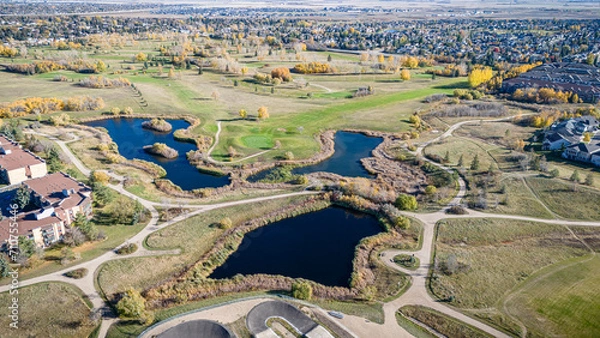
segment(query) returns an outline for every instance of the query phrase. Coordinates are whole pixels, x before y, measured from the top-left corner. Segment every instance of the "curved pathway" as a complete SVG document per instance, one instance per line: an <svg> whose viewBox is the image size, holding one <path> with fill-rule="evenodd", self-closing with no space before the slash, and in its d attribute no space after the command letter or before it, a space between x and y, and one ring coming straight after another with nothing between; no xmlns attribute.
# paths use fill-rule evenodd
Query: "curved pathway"
<svg viewBox="0 0 600 338"><path fill-rule="evenodd" d="M581 226L600 227L600 222L569 220L547 219L510 215L486 213L470 210L464 215L446 215L445 210L424 214L404 212L405 215L417 219L423 223L422 248L416 251L385 250L380 257L385 264L412 277L412 285L398 298L383 305L385 320L383 325L372 323L358 316L345 316L339 322L361 337L407 337L411 335L396 323L395 313L400 307L411 304L424 305L476 327L496 337L507 337L507 335L454 309L434 300L427 292L427 278L433 253L435 225L442 219L455 218L496 218L564 225L565 226ZM104 338L110 325L116 321L94 286L94 274L103 263L113 260L134 257L171 254L179 254L178 250L156 251L145 249L141 243L146 237L156 231L175 223L210 210L236 205L261 202L274 199L317 193L307 191L207 205L190 205L193 210L183 215L178 216L167 222L158 225L158 213L154 206L164 205L143 199L125 190L122 185L123 177L108 172L119 184L108 186L116 191L138 201L151 212L151 218L147 226L123 244L134 243L138 244L139 250L131 255L119 256L113 250L89 261L42 276L22 281L19 286L25 286L43 282L54 281L65 282L79 287L90 299L96 310L102 310L103 315L99 337ZM421 265L416 271L403 269L390 260L399 253L413 254L420 259ZM88 175L92 172L73 154L64 141L49 137L58 144L65 153L82 173ZM479 121L460 121L438 137L419 146L415 154L420 154L427 145L449 136L462 125ZM89 270L88 275L82 279L76 280L64 277L64 273L78 268L85 268ZM459 177L459 191L449 205L459 205L466 192L466 183ZM424 159L447 171L454 170L431 161ZM213 149L218 141L221 122L214 144L209 151ZM0 293L9 290L9 286L0 286ZM511 120L513 117L487 121L486 122Z"/></svg>

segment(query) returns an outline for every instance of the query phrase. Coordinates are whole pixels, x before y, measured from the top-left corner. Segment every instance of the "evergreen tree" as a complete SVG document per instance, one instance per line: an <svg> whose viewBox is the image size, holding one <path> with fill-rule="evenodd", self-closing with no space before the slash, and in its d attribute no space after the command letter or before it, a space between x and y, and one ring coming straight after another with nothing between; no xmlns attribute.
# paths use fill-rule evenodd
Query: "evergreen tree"
<svg viewBox="0 0 600 338"><path fill-rule="evenodd" d="M464 158L462 154L461 155L459 158L457 166L462 168L464 165Z"/></svg>
<svg viewBox="0 0 600 338"><path fill-rule="evenodd" d="M586 176L585 183L585 184L589 186L593 186L594 184L594 178L592 173L590 173Z"/></svg>
<svg viewBox="0 0 600 338"><path fill-rule="evenodd" d="M478 154L476 154L471 163L470 168L472 170L476 171L480 169L480 164L478 156Z"/></svg>
<svg viewBox="0 0 600 338"><path fill-rule="evenodd" d="M580 180L579 170L578 172L578 170L575 170L570 177L570 181L577 182L581 181Z"/></svg>
<svg viewBox="0 0 600 338"><path fill-rule="evenodd" d="M24 185L21 185L17 190L15 195L13 199L13 202L18 205L19 209L23 209L30 204L31 198L31 193L28 188Z"/></svg>

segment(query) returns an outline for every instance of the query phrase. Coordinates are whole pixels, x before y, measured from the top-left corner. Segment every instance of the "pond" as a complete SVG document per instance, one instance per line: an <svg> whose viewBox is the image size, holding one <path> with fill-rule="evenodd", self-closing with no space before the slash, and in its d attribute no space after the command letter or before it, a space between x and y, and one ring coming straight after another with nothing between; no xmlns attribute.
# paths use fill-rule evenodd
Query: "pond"
<svg viewBox="0 0 600 338"><path fill-rule="evenodd" d="M173 126L173 130L168 133L157 132L147 129L142 128L142 123L146 119L137 119L121 118L119 119L112 119L100 120L86 123L86 125L93 127L102 127L106 129L113 140L118 146L120 154L128 159L139 159L154 163L163 167L167 173L166 178L185 190L208 187L220 187L228 184L229 180L227 176L216 176L203 173L189 163L186 157L188 151L198 149L195 145L191 143L176 141L173 136L173 132L178 129L186 129L190 124L183 120L165 120ZM143 150L144 145L151 145L157 142L164 143L173 148L179 152L179 157L172 159L167 159L160 156L151 155Z"/></svg>
<svg viewBox="0 0 600 338"><path fill-rule="evenodd" d="M328 172L348 177L373 177L361 164L360 159L370 157L372 150L378 146L383 140L378 137L371 137L358 133L338 131L335 135L334 142L334 154L330 157L323 161L310 166L296 168L292 170L292 174L302 175L317 172ZM255 182L265 178L269 175L270 170L266 170L248 178L249 181Z"/></svg>
<svg viewBox="0 0 600 338"><path fill-rule="evenodd" d="M325 209L272 223L247 233L237 251L232 254L223 265L217 268L209 277L217 279L233 277L237 274L274 274L297 278L305 278L329 286L348 286L353 267L355 248L361 239L377 234L383 230L375 216L355 212L339 207L330 207Z"/></svg>

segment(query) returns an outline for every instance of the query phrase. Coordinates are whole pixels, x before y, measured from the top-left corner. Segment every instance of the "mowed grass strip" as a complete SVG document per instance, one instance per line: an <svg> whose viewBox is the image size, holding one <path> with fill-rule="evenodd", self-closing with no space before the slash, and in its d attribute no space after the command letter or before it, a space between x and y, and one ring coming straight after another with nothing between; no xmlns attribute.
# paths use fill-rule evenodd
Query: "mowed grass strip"
<svg viewBox="0 0 600 338"><path fill-rule="evenodd" d="M80 291L74 287L61 283L43 283L21 288L18 295L11 295L7 292L0 294L0 302L3 308L0 318L0 337L5 338L40 337L88 337L96 326L89 318L91 305L88 301L84 300ZM8 326L11 322L8 308L12 303L12 297L18 297L19 315L18 329L12 329Z"/></svg>
<svg viewBox="0 0 600 338"><path fill-rule="evenodd" d="M589 337L600 337L600 298L598 297L600 281L600 256L594 255L578 259L574 262L570 261L550 268L550 272L543 270L540 278L533 278L518 290L518 294L507 303L507 307L511 314L517 317L527 326L531 336Z"/></svg>

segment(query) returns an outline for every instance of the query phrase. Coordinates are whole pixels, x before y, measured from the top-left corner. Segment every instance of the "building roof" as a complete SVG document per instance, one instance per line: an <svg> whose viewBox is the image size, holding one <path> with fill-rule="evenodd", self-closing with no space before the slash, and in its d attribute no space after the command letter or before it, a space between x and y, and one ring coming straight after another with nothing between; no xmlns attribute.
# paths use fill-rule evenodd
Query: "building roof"
<svg viewBox="0 0 600 338"><path fill-rule="evenodd" d="M0 168L8 170L12 170L37 164L44 163L44 160L29 151L22 149L19 144L3 136L0 136Z"/></svg>
<svg viewBox="0 0 600 338"><path fill-rule="evenodd" d="M592 154L596 153L600 151L600 143L585 143L581 142L583 143L574 144L568 147L568 148L574 148L581 152L585 153Z"/></svg>
<svg viewBox="0 0 600 338"><path fill-rule="evenodd" d="M42 177L25 181L24 184L37 194L48 205L60 206L64 208L69 208L78 204L83 199L90 196L91 190L89 187L66 174L62 173L54 173Z"/></svg>

